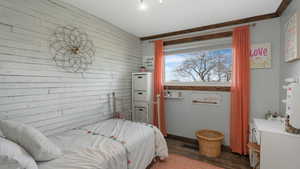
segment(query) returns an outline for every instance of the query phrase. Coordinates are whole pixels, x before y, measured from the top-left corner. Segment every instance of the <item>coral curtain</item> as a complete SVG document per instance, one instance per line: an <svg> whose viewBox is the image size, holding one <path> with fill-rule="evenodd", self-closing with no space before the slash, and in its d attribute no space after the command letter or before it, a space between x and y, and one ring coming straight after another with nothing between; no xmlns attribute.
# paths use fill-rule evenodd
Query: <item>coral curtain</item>
<svg viewBox="0 0 300 169"><path fill-rule="evenodd" d="M157 126L165 136L167 135L166 126L165 116L164 105L164 93L163 78L164 50L163 42L162 40L158 40L154 42L155 44L155 62L154 81L154 103L153 120L153 124ZM161 99L156 99L159 94L160 98ZM158 110L159 108L159 113L158 114ZM159 104L157 101L159 100Z"/></svg>
<svg viewBox="0 0 300 169"><path fill-rule="evenodd" d="M231 97L231 101L230 134L230 146L233 152L235 152L244 155L248 154L247 146L249 138L249 120L250 88L250 33L249 26L243 26L234 29L233 34L233 39L232 43L233 51L233 61L232 74Z"/></svg>

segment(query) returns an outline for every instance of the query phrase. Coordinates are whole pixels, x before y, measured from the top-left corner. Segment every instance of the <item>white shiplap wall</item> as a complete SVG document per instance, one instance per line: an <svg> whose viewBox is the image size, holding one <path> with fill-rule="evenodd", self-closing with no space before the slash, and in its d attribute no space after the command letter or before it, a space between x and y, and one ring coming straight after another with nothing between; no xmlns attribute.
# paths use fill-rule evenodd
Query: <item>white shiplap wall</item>
<svg viewBox="0 0 300 169"><path fill-rule="evenodd" d="M104 21L74 7L62 3L57 0L0 0L0 119L9 119L16 120L33 125L48 135L82 125L89 124L107 118L111 115L111 106L108 94L114 91L123 101L118 106L126 110L130 109L131 93L131 72L136 71L142 62L140 42L138 38ZM76 26L87 32L94 43L96 47L96 56L93 64L86 73L82 74L66 72L55 65L49 52L49 40L51 35L57 26L63 26L70 25Z"/></svg>

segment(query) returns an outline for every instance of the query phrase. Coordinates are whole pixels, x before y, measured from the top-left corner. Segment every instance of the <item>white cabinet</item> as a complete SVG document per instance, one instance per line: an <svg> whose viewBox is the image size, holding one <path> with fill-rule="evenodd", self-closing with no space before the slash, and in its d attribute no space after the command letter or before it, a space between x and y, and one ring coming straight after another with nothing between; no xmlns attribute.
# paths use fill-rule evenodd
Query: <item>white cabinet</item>
<svg viewBox="0 0 300 169"><path fill-rule="evenodd" d="M288 99L287 97L287 99L290 103L291 108L291 112L289 116L290 116L290 124L294 127L299 129L300 127L300 106L299 102L300 98L300 84L296 84L295 86L291 88L291 92L290 97L292 98Z"/></svg>
<svg viewBox="0 0 300 169"><path fill-rule="evenodd" d="M148 123L152 123L152 87L152 73L148 72L141 72L137 73L133 73L132 76L132 111L133 109L132 117L133 121Z"/></svg>
<svg viewBox="0 0 300 169"><path fill-rule="evenodd" d="M256 133L256 138L258 142L261 146L260 165L260 169L300 169L300 162L299 158L300 150L300 135L296 135L285 132L283 125L280 121L276 121L260 119L254 119L254 125L256 130L255 135Z"/></svg>

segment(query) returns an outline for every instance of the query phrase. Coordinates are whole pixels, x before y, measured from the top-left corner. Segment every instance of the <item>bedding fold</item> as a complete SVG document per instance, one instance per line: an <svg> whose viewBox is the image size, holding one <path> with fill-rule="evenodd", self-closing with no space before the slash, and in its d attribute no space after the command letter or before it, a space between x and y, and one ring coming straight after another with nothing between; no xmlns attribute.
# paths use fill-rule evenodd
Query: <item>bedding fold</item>
<svg viewBox="0 0 300 169"><path fill-rule="evenodd" d="M140 123L117 119L111 119L91 125L79 128L50 137L51 140L63 150L64 155L60 158L52 161L39 163L39 169L144 169L151 163L153 158L157 156L163 159L167 158L168 152L166 141L160 131L155 127L148 124Z"/></svg>

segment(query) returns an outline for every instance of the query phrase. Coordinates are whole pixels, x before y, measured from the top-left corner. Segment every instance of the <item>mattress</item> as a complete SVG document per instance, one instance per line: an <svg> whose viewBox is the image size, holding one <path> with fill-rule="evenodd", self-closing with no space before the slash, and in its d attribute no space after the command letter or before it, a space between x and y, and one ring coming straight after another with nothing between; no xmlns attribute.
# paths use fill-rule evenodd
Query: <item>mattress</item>
<svg viewBox="0 0 300 169"><path fill-rule="evenodd" d="M117 119L111 119L99 123L79 128L53 136L49 137L51 140L61 148L64 154L62 157L48 162L38 163L39 169L145 169L151 162L154 157L157 156L163 159L168 156L168 149L164 138L160 131L155 127L151 125L123 120Z"/></svg>

